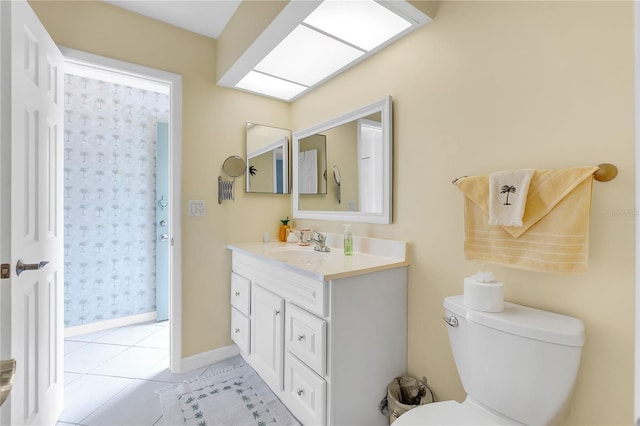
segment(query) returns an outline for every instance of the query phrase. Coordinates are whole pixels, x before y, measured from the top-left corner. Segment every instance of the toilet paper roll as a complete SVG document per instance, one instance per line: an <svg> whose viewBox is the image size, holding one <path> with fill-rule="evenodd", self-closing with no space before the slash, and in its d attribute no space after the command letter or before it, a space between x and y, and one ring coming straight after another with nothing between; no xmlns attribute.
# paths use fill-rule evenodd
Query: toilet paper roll
<svg viewBox="0 0 640 426"><path fill-rule="evenodd" d="M500 312L504 310L504 287L502 282L491 282L487 283L479 282L470 277L464 279L464 305L471 309L487 312Z"/></svg>

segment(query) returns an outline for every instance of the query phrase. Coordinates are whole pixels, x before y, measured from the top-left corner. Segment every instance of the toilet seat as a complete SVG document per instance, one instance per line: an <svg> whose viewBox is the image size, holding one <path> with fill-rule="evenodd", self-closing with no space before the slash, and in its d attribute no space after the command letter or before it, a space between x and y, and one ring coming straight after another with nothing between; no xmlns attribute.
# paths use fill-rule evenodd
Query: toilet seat
<svg viewBox="0 0 640 426"><path fill-rule="evenodd" d="M395 426L431 425L488 425L507 424L504 419L500 419L469 404L461 404L453 400L427 404L410 410L399 417L393 424Z"/></svg>

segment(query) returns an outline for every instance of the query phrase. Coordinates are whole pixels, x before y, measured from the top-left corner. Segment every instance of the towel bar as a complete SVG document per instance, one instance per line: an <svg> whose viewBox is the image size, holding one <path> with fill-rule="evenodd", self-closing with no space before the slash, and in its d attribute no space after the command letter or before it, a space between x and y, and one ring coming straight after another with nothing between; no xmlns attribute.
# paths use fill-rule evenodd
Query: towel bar
<svg viewBox="0 0 640 426"><path fill-rule="evenodd" d="M594 179L600 182L607 182L614 179L618 175L618 170L616 166L610 163L602 163L597 166L599 168L594 173ZM469 176L462 176L457 178L452 179L452 184L454 184L460 179L464 178Z"/></svg>

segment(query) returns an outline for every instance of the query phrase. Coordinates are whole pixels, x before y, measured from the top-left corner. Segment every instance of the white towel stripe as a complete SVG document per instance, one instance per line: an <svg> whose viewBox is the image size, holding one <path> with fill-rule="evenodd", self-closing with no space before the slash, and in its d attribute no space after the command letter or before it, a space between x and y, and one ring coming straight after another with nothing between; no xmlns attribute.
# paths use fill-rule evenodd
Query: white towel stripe
<svg viewBox="0 0 640 426"><path fill-rule="evenodd" d="M505 246L492 245L484 244L480 244L467 241L467 247L487 248L492 251L487 252L493 253L501 251L510 250L521 252L525 252L536 253L543 255L554 256L584 256L587 252L584 250L573 252L562 252L542 250L528 249L516 248Z"/></svg>
<svg viewBox="0 0 640 426"><path fill-rule="evenodd" d="M543 246L538 249L534 248L525 248L501 245L499 244L485 244L471 240L467 241L467 245L486 248L501 251L508 251L510 250L520 252L527 252L538 253L556 256L561 255L563 256L568 255L580 255L586 253L586 249L582 249L570 251L566 250L558 251L545 249Z"/></svg>
<svg viewBox="0 0 640 426"><path fill-rule="evenodd" d="M584 238L587 234L547 234L535 233L527 232L517 239L524 240L528 236L533 236L547 238L547 237L570 238ZM469 233L495 234L501 236L508 236L514 238L509 234L505 231L499 230L493 230L489 231L481 230L470 230L466 232Z"/></svg>
<svg viewBox="0 0 640 426"><path fill-rule="evenodd" d="M567 264L586 264L586 261L561 261L545 260L538 258L527 256L511 256L506 254L498 253L491 253L492 256L498 256L506 258L523 259L527 259L544 263ZM488 257L486 252L479 252L480 256L476 255L475 257L470 257L473 259L480 260L484 259ZM476 254L473 252L468 252L468 254ZM483 258L482 254L486 255Z"/></svg>
<svg viewBox="0 0 640 426"><path fill-rule="evenodd" d="M508 243L525 244L529 245L536 244L546 246L556 246L560 247L577 246L583 247L587 245L586 241L583 243L550 243L539 241L533 241L511 240L506 240L498 238L469 237L467 237L467 240L495 241Z"/></svg>

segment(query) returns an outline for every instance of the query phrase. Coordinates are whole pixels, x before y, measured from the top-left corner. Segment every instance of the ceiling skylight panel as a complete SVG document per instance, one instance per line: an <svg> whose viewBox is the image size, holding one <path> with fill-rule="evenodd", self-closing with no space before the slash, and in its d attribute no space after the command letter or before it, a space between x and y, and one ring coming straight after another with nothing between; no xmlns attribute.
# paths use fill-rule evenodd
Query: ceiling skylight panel
<svg viewBox="0 0 640 426"><path fill-rule="evenodd" d="M365 53L303 25L299 25L257 64L254 70L275 76L307 86L312 86L364 54Z"/></svg>
<svg viewBox="0 0 640 426"><path fill-rule="evenodd" d="M243 89L254 92L281 99L286 100L290 99L307 89L306 86L301 85L280 79L254 71L250 71L247 75L240 80L236 85L237 88Z"/></svg>
<svg viewBox="0 0 640 426"><path fill-rule="evenodd" d="M390 39L411 26L412 23L372 0L324 0L303 22L367 51L371 50Z"/></svg>

